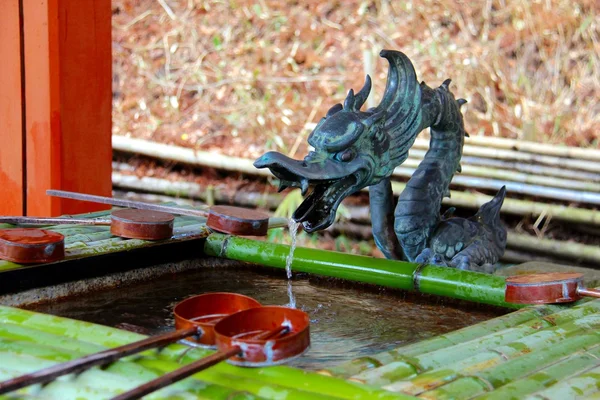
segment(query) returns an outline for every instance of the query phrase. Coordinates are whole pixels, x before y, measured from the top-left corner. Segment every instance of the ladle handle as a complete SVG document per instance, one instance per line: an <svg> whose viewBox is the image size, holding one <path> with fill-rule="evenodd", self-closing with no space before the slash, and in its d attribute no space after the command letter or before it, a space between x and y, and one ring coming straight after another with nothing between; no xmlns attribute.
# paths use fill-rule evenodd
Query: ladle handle
<svg viewBox="0 0 600 400"><path fill-rule="evenodd" d="M46 194L50 196L72 199L110 205L139 209L157 211L180 215L196 217L207 217L209 211L188 209L179 207L170 206L127 200L88 194L58 190L47 190Z"/></svg>
<svg viewBox="0 0 600 400"><path fill-rule="evenodd" d="M151 337L135 342L89 355L27 374L1 382L0 383L0 394L6 393L31 385L38 383L45 383L53 380L60 376L71 373L76 373L88 368L99 365L109 364L123 357L141 352L149 349L166 345L198 333L198 327L192 327L171 332L161 335Z"/></svg>
<svg viewBox="0 0 600 400"><path fill-rule="evenodd" d="M282 327L270 331L264 332L253 337L252 336L252 340L269 340L277 337L281 335L282 334L289 332L290 328L287 326L280 326Z"/></svg>
<svg viewBox="0 0 600 400"><path fill-rule="evenodd" d="M587 288L578 288L577 291L578 294L582 296L587 296L591 297L600 298L600 290Z"/></svg>
<svg viewBox="0 0 600 400"><path fill-rule="evenodd" d="M110 225L112 221L107 220L76 218L31 217L18 217L0 216L0 223L33 225L53 225L66 224L89 225Z"/></svg>
<svg viewBox="0 0 600 400"><path fill-rule="evenodd" d="M138 399L159 389L186 378L197 372L201 371L238 354L242 351L239 346L235 346L224 352L218 352L209 356L193 362L181 368L177 369L124 393L112 398L111 400L123 400ZM282 334L289 332L290 328L286 326L285 326L253 336L251 340L268 340L277 337Z"/></svg>
<svg viewBox="0 0 600 400"><path fill-rule="evenodd" d="M112 398L112 400L121 400L138 399L157 390L186 378L196 373L238 354L241 350L237 345L226 352L218 352L191 363L183 367L168 373L126 392Z"/></svg>
<svg viewBox="0 0 600 400"><path fill-rule="evenodd" d="M195 217L208 217L209 211L204 210L186 209L186 208L147 203L101 196L60 190L47 190L46 194L50 196L98 203L137 209L150 210L164 212L179 215ZM288 226L288 219L279 217L269 218L268 229L279 228Z"/></svg>

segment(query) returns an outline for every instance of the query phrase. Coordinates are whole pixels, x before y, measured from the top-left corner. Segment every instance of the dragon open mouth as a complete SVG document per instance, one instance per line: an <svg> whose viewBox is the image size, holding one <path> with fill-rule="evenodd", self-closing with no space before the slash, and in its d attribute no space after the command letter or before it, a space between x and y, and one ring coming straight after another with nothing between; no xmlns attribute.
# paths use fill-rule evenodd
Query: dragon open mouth
<svg viewBox="0 0 600 400"><path fill-rule="evenodd" d="M313 190L305 199L295 212L292 217L297 222L302 223L305 231L310 232L326 228L334 222L337 209L342 200L354 191L357 183L357 176L351 175L335 181L315 182Z"/></svg>
<svg viewBox="0 0 600 400"><path fill-rule="evenodd" d="M317 162L310 162L306 160L293 160L279 153L270 152L255 161L254 165L258 168L269 168L274 175L280 180L279 192L289 187L300 187L303 196L309 193L291 217L297 222L301 223L308 233L327 228L334 222L338 207L344 198L365 186L369 169L364 160L358 159L345 163L336 162L331 160L323 159Z"/></svg>

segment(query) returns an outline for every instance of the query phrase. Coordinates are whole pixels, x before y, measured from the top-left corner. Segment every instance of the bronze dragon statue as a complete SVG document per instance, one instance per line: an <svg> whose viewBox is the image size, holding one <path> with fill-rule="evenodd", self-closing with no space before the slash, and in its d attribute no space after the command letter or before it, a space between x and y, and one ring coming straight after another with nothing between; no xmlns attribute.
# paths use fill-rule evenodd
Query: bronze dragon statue
<svg viewBox="0 0 600 400"><path fill-rule="evenodd" d="M256 168L268 168L280 181L279 191L292 187L300 187L303 195L313 188L292 217L308 232L324 229L333 224L338 206L344 198L369 186L370 209L375 242L387 258L441 265L462 269L489 272L504 252L506 244L506 230L498 217L505 195L504 187L471 218L452 217L450 212L440 215L443 196L449 196L449 186L455 172L459 172L465 133L460 106L466 102L463 98L456 101L449 89L450 80L446 80L439 88L432 89L423 82L418 83L413 65L406 55L398 51L384 50L379 54L389 61L389 69L385 91L379 106L364 111L360 111L371 91L371 80L368 74L363 88L356 94L350 90L343 104L335 104L321 120L308 138L308 142L314 149L302 160L295 160L277 152L268 152L254 162ZM431 133L430 148L400 195L395 210L390 178L394 169L405 161L417 135L428 126Z"/></svg>

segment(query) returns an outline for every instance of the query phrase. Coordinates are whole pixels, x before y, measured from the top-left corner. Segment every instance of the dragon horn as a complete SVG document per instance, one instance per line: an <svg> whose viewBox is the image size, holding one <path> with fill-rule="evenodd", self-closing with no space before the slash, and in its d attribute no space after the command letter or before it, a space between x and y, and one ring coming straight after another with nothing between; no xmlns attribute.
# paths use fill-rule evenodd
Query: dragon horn
<svg viewBox="0 0 600 400"><path fill-rule="evenodd" d="M339 103L337 103L329 109L326 115L326 117L329 117L334 114L338 112L343 109L342 105Z"/></svg>
<svg viewBox="0 0 600 400"><path fill-rule="evenodd" d="M452 80L450 79L446 79L442 84L443 87L448 90Z"/></svg>
<svg viewBox="0 0 600 400"><path fill-rule="evenodd" d="M356 95L354 107L354 110L357 111L363 106L368 97L370 93L372 84L370 76L367 74L366 76L365 83L363 87Z"/></svg>
<svg viewBox="0 0 600 400"><path fill-rule="evenodd" d="M459 103L459 108L463 106L463 105L467 103L467 100L463 98L459 98L457 101L458 105Z"/></svg>
<svg viewBox="0 0 600 400"><path fill-rule="evenodd" d="M349 110L354 110L355 103L356 101L353 89L350 89L350 90L344 102L344 109Z"/></svg>
<svg viewBox="0 0 600 400"><path fill-rule="evenodd" d="M389 67L386 86L381 102L377 108L383 110L387 110L386 126L389 127L388 134L392 137L398 132L406 132L407 135L416 137L420 127L415 125L421 110L421 89L417 80L413 64L407 56L401 52L392 50L381 50L380 56L387 59L389 63ZM408 146L412 144L411 140Z"/></svg>

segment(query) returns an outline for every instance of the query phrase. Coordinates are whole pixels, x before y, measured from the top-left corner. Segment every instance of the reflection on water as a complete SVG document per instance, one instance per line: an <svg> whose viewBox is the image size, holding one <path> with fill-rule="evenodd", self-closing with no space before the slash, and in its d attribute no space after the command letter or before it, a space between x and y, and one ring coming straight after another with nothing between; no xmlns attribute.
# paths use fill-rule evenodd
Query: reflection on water
<svg viewBox="0 0 600 400"><path fill-rule="evenodd" d="M314 279L296 275L294 286L298 308L308 313L311 319L311 349L302 357L293 361L290 365L312 369L329 367L350 359L383 351L405 344L464 327L499 315L500 311L487 309L482 306L458 306L439 299L427 299L414 295L406 296L400 292L380 291ZM148 333L155 334L174 329L172 310L176 303L190 296L207 292L224 291L240 293L253 297L265 305L285 305L289 300L287 293L287 278L279 271L271 276L252 269L208 268L163 277L147 282L106 291L91 293L55 303L36 306L36 311L112 326L137 326L148 329Z"/></svg>

